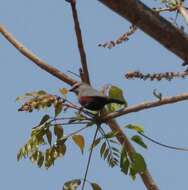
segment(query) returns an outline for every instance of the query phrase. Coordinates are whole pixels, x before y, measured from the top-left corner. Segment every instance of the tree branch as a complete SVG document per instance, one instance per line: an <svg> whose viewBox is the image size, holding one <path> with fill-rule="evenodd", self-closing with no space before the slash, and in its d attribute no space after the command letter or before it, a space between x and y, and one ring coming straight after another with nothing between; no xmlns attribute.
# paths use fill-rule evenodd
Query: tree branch
<svg viewBox="0 0 188 190"><path fill-rule="evenodd" d="M104 4L118 14L128 20L134 24L142 30L160 43L164 46L169 50L185 61L188 61L188 55L187 51L188 49L188 37L184 32L179 29L175 27L169 22L165 19L156 13L148 7L138 0L97 0L100 2Z"/></svg>
<svg viewBox="0 0 188 190"><path fill-rule="evenodd" d="M110 113L105 116L104 115L103 121L108 121L108 120L116 118L123 115L129 114L129 113L141 111L145 109L154 108L152 107L157 107L168 104L176 103L176 102L188 100L188 93L184 93L176 96L166 97L162 97L162 99L161 100L157 100L151 101L140 103L140 104L127 107L122 110L115 112Z"/></svg>
<svg viewBox="0 0 188 190"><path fill-rule="evenodd" d="M90 84L89 74L87 66L87 62L86 55L84 48L82 37L80 26L79 22L78 17L76 6L76 1L74 0L70 0L71 8L72 8L72 12L74 23L76 36L77 38L77 42L80 55L82 67L83 69L83 75L84 81L82 81L88 84Z"/></svg>
<svg viewBox="0 0 188 190"><path fill-rule="evenodd" d="M70 85L72 85L78 82L68 76L57 69L49 65L39 58L33 53L29 50L14 37L11 33L6 30L6 28L1 25L0 26L0 33L22 54L29 59L38 66L42 69L46 71L54 76L59 79Z"/></svg>

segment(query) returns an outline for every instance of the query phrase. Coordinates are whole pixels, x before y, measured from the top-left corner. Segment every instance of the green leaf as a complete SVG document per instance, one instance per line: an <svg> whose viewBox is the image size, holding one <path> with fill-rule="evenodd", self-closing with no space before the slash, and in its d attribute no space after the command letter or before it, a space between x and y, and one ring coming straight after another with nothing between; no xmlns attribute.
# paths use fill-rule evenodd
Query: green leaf
<svg viewBox="0 0 188 190"><path fill-rule="evenodd" d="M39 94L39 96L42 95L46 95L47 94L44 90L40 90L36 92L38 96Z"/></svg>
<svg viewBox="0 0 188 190"><path fill-rule="evenodd" d="M55 145L51 148L50 155L53 161L55 161L60 155L59 151L58 150L56 145Z"/></svg>
<svg viewBox="0 0 188 190"><path fill-rule="evenodd" d="M124 98L122 89L116 86L111 85L109 89L109 96L110 98L114 98L122 101L125 101L126 104L125 98Z"/></svg>
<svg viewBox="0 0 188 190"><path fill-rule="evenodd" d="M128 159L124 161L123 166L121 169L122 172L127 175L129 170L130 163Z"/></svg>
<svg viewBox="0 0 188 190"><path fill-rule="evenodd" d="M142 155L138 153L133 153L131 157L133 162L132 165L133 169L137 171L135 172L145 172L146 168L147 167L144 159Z"/></svg>
<svg viewBox="0 0 188 190"><path fill-rule="evenodd" d="M88 127L96 124L95 121L93 121L89 122L86 126L88 126ZM95 113L94 112L94 114L95 114Z"/></svg>
<svg viewBox="0 0 188 190"><path fill-rule="evenodd" d="M102 190L102 189L98 184L94 183L90 183L93 189L94 190Z"/></svg>
<svg viewBox="0 0 188 190"><path fill-rule="evenodd" d="M118 141L111 139L108 140L111 142L111 143L119 145L120 143Z"/></svg>
<svg viewBox="0 0 188 190"><path fill-rule="evenodd" d="M109 153L109 149L107 148L104 153L104 160L105 160Z"/></svg>
<svg viewBox="0 0 188 190"><path fill-rule="evenodd" d="M52 141L52 133L48 128L46 131L46 135L49 145L51 145Z"/></svg>
<svg viewBox="0 0 188 190"><path fill-rule="evenodd" d="M120 161L120 165L121 171L127 175L129 167L129 162L126 151L124 144L122 147Z"/></svg>
<svg viewBox="0 0 188 190"><path fill-rule="evenodd" d="M130 129L131 129L137 132L142 132L140 133L144 132L144 128L142 126L135 124L129 124L124 127Z"/></svg>
<svg viewBox="0 0 188 190"><path fill-rule="evenodd" d="M106 148L106 143L104 142L101 147L100 152L101 157L102 157L104 152Z"/></svg>
<svg viewBox="0 0 188 190"><path fill-rule="evenodd" d="M54 133L58 140L59 139L63 137L63 128L59 125L55 125L54 128Z"/></svg>
<svg viewBox="0 0 188 190"><path fill-rule="evenodd" d="M100 143L101 139L102 138L99 138L95 140L91 146L90 150L92 148L94 148Z"/></svg>
<svg viewBox="0 0 188 190"><path fill-rule="evenodd" d="M54 164L54 160L51 153L52 149L53 148L50 148L46 150L45 155L45 159L44 164L47 169L53 165Z"/></svg>
<svg viewBox="0 0 188 190"><path fill-rule="evenodd" d="M61 113L63 106L62 102L58 102L55 106L55 117L56 117Z"/></svg>
<svg viewBox="0 0 188 190"><path fill-rule="evenodd" d="M47 114L43 116L40 122L39 126L42 125L50 119L50 116Z"/></svg>
<svg viewBox="0 0 188 190"><path fill-rule="evenodd" d="M119 149L118 149L115 147L111 147L113 151L119 154L120 153Z"/></svg>
<svg viewBox="0 0 188 190"><path fill-rule="evenodd" d="M34 163L37 161L38 154L38 151L35 151L29 158L33 164Z"/></svg>
<svg viewBox="0 0 188 190"><path fill-rule="evenodd" d="M38 159L37 164L39 168L41 168L43 164L44 160L44 155L41 153Z"/></svg>
<svg viewBox="0 0 188 190"><path fill-rule="evenodd" d="M26 155L23 153L23 148L21 148L17 154L17 161L20 161L22 159L24 159L22 158Z"/></svg>
<svg viewBox="0 0 188 190"><path fill-rule="evenodd" d="M83 155L83 151L85 146L85 141L83 136L81 135L76 135L72 136L72 138L74 142L80 149Z"/></svg>
<svg viewBox="0 0 188 190"><path fill-rule="evenodd" d="M115 137L119 132L120 131L112 131L110 132L105 134L104 137L108 139L111 138Z"/></svg>
<svg viewBox="0 0 188 190"><path fill-rule="evenodd" d="M81 180L79 179L73 179L75 180L68 181L64 184L63 189L64 190L75 190L80 186L81 182Z"/></svg>
<svg viewBox="0 0 188 190"><path fill-rule="evenodd" d="M136 143L144 148L148 149L147 148L147 146L143 141L143 139L138 135L136 135L131 138L135 143Z"/></svg>
<svg viewBox="0 0 188 190"><path fill-rule="evenodd" d="M126 107L127 107L127 103L123 95L123 93L122 89L116 86L111 85L109 89L109 93L108 94L110 98L112 98L120 100L124 102L124 105L123 106ZM107 104L108 111L111 112L119 109L123 107L121 106L123 105L119 104L113 103L108 105Z"/></svg>
<svg viewBox="0 0 188 190"><path fill-rule="evenodd" d="M58 152L59 155L64 156L66 152L66 145L64 144L59 144L56 148Z"/></svg>
<svg viewBox="0 0 188 190"><path fill-rule="evenodd" d="M136 178L137 171L132 167L130 167L129 175L130 175L133 180L137 179Z"/></svg>
<svg viewBox="0 0 188 190"><path fill-rule="evenodd" d="M69 92L67 88L60 88L59 90L61 94L62 94L65 98L68 93Z"/></svg>

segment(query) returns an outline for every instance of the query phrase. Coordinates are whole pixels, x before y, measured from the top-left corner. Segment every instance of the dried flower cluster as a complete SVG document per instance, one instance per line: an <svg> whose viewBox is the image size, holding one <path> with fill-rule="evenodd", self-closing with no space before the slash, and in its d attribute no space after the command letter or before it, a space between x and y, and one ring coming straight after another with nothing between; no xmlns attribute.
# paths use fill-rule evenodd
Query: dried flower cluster
<svg viewBox="0 0 188 190"><path fill-rule="evenodd" d="M106 48L110 49L114 47L119 44L123 43L124 41L128 41L130 36L137 30L137 27L136 26L132 24L129 29L128 32L125 33L117 39L113 41L107 42L103 44L100 44L97 46Z"/></svg>
<svg viewBox="0 0 188 190"><path fill-rule="evenodd" d="M54 95L48 94L46 92L42 91L38 91L38 92L27 93L24 97L18 97L17 100L24 99L28 99L18 110L18 111L22 111L31 112L35 109L39 110L40 109L50 107L52 105L56 106L57 104L61 102L62 104L62 100L61 98Z"/></svg>
<svg viewBox="0 0 188 190"><path fill-rule="evenodd" d="M153 74L149 73L145 74L141 72L137 71L131 71L125 74L125 76L126 79L133 79L137 78L139 79L146 80L148 79L152 81L154 80L161 81L163 79L170 81L175 78L184 78L188 76L188 71L180 72L173 72L157 73L151 73Z"/></svg>

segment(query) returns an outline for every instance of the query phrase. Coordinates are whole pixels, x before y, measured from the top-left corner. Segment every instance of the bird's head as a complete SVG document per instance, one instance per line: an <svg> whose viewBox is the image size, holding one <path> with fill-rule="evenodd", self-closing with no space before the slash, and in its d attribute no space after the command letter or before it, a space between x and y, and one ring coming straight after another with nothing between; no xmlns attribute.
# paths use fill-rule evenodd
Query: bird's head
<svg viewBox="0 0 188 190"><path fill-rule="evenodd" d="M91 88L88 84L84 83L78 83L80 82L76 83L75 83L69 91L74 92L78 95L79 93L85 91L89 88Z"/></svg>
<svg viewBox="0 0 188 190"><path fill-rule="evenodd" d="M99 92L93 88L89 85L85 83L81 82L83 83L78 83L74 84L70 90L68 90L74 92L79 96L95 96L99 95Z"/></svg>

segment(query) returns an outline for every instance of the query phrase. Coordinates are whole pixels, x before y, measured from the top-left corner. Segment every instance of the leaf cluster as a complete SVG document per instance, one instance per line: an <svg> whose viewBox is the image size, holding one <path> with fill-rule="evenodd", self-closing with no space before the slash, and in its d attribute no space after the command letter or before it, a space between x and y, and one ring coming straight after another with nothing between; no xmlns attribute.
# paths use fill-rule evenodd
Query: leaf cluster
<svg viewBox="0 0 188 190"><path fill-rule="evenodd" d="M63 190L76 190L81 184L81 179L74 179L69 181L68 181L64 183ZM93 190L102 190L102 189L97 183L91 182L87 180L87 181L90 185L92 189Z"/></svg>
<svg viewBox="0 0 188 190"><path fill-rule="evenodd" d="M20 160L24 158L29 157L32 162L36 164L40 167L45 166L43 167L48 168L53 165L54 165L55 160L60 157L65 155L66 151L66 147L65 143L67 139L64 135L63 132L63 128L59 125L51 125L50 123L50 119L49 115L45 115L41 120L40 124L32 129L31 135L29 139L25 145L20 149L17 155L17 160ZM54 135L56 138L54 143L52 146L52 132L49 127L53 127Z"/></svg>

